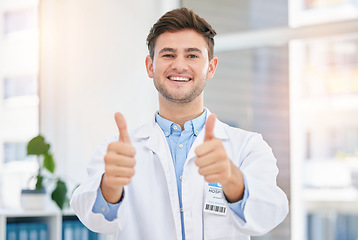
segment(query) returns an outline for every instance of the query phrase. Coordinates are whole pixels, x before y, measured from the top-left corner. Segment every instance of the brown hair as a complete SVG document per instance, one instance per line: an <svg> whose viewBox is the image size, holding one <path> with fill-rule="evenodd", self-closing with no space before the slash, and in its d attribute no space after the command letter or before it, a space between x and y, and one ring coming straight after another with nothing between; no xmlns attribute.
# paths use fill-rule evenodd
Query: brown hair
<svg viewBox="0 0 358 240"><path fill-rule="evenodd" d="M210 24L209 24L202 18L195 14L192 10L188 10L187 8L180 8L168 12L163 15L153 26L150 31L147 37L147 43L150 56L153 60L154 54L154 49L156 41L160 34L167 32L174 32L185 29L192 29L196 31L204 37L206 41L208 46L208 50L209 60L211 60L213 56L214 52L214 36L217 34Z"/></svg>

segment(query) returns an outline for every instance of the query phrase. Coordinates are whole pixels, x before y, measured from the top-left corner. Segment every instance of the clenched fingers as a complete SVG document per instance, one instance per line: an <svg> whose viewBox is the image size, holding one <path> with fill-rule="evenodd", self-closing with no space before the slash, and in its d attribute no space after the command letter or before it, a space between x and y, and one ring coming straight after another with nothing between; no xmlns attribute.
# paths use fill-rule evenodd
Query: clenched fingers
<svg viewBox="0 0 358 240"><path fill-rule="evenodd" d="M227 160L227 156L225 148L223 146L222 142L218 139L214 139L204 143L196 148L195 152L197 156L197 158L195 162L198 167L202 167L213 164L214 163L221 160Z"/></svg>
<svg viewBox="0 0 358 240"><path fill-rule="evenodd" d="M107 167L108 164L109 167L116 166L130 167L132 168L134 167L136 162L134 158L134 156L130 156L122 155L112 152L108 152L105 156L104 159L106 167Z"/></svg>
<svg viewBox="0 0 358 240"><path fill-rule="evenodd" d="M117 142L113 142L108 145L107 153L109 152L113 152L117 154L124 155L130 157L134 157L136 152L134 147L129 143Z"/></svg>
<svg viewBox="0 0 358 240"><path fill-rule="evenodd" d="M201 167L199 167L199 174L202 175L207 176L205 175L220 174L225 174L223 175L229 174L230 170L230 166L229 159L228 161L224 161L214 162L213 164L209 164L205 166Z"/></svg>
<svg viewBox="0 0 358 240"><path fill-rule="evenodd" d="M132 178L130 177L134 176L135 172L134 168L131 168L119 166L114 166L110 167L106 167L105 172L106 170L106 174L115 177L127 177Z"/></svg>

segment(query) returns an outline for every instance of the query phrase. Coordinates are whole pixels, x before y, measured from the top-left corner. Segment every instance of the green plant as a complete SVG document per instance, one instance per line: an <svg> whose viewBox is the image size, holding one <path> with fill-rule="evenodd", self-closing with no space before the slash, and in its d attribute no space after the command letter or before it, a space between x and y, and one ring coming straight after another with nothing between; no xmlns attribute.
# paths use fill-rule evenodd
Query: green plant
<svg viewBox="0 0 358 240"><path fill-rule="evenodd" d="M54 182L56 185L51 195L52 200L57 204L60 209L63 209L65 202L68 202L67 192L67 188L65 182L55 175L55 162L52 154L50 151L50 144L46 143L44 137L39 135L30 140L27 145L27 155L36 155L39 163L39 168L36 176L35 177L36 181L35 190L41 190L45 189L45 182L49 183Z"/></svg>

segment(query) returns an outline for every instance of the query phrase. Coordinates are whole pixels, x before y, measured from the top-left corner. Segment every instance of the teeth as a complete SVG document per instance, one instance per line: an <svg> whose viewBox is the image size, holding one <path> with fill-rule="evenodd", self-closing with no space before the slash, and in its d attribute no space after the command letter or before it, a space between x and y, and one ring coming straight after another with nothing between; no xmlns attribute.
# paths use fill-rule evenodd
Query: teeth
<svg viewBox="0 0 358 240"><path fill-rule="evenodd" d="M170 80L177 81L189 81L190 79L189 78L181 77L169 77Z"/></svg>

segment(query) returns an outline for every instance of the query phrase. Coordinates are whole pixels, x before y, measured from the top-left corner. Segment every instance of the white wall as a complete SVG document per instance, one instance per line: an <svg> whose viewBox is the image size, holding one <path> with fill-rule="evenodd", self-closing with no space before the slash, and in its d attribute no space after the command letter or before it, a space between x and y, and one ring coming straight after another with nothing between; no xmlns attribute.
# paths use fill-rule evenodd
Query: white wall
<svg viewBox="0 0 358 240"><path fill-rule="evenodd" d="M157 94L151 80L146 74L144 62L147 52L145 40L151 26L166 10L177 7L179 1L143 0L126 1L120 0L105 0L101 1L89 0L42 0L41 5L41 46L40 81L41 96L40 123L41 133L51 142L57 164L57 170L60 174L68 176L76 183L81 182L86 176L85 167L97 145L101 143L105 137L117 133L113 115L117 111L121 112L126 116L130 130L143 123L152 116L157 107Z"/></svg>

